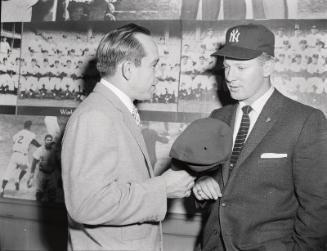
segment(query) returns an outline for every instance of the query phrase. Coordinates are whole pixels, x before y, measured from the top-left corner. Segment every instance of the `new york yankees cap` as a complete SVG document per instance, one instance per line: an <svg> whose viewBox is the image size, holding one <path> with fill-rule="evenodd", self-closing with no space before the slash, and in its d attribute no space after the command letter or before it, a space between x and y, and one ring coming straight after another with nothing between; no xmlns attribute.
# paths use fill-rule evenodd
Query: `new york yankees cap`
<svg viewBox="0 0 327 251"><path fill-rule="evenodd" d="M233 143L232 128L221 120L210 118L204 118L193 121L177 138L173 144L171 149L169 155L173 159L184 163L188 170L196 173L206 171L213 168L226 161L230 155Z"/></svg>
<svg viewBox="0 0 327 251"><path fill-rule="evenodd" d="M264 26L260 24L248 24L244 25L240 25L229 28L226 33L226 40L225 45L212 54L212 56L220 56L243 60L247 60L255 58L259 56L264 52L269 55L274 56L274 52L275 40L274 34L269 29Z"/></svg>

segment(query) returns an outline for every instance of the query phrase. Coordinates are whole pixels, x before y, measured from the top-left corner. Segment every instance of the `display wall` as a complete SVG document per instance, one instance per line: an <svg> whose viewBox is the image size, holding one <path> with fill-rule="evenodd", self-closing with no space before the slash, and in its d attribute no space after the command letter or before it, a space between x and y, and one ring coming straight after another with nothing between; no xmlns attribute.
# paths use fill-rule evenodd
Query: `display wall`
<svg viewBox="0 0 327 251"><path fill-rule="evenodd" d="M151 160L157 175L169 167L170 161L168 154L172 143L188 124L195 119L208 116L213 109L218 108L232 101L225 86L223 71L216 59L209 55L224 43L224 35L227 28L237 24L250 22L264 24L276 34L275 56L276 60L275 73L272 77L273 85L285 95L306 104L320 108L327 116L327 0L321 0L160 0L1 0L0 89L0 175L3 189L0 202L37 206L63 206L63 195L60 176L60 139L67 120L76 107L89 93L99 79L99 75L95 68L95 51L100 40L104 34L115 28L131 22L141 25L149 29L158 45L160 57L157 70L158 85L152 99L138 104L142 121L142 131L149 150ZM12 137L22 130L26 121L30 121L35 140L43 145L47 134L51 134L54 140L50 173L43 175L43 182L30 179L31 167L37 147L30 145L28 154L28 165L24 170L8 171L11 161L15 160ZM186 218L200 215L194 208L190 199L170 201L169 213ZM40 171L37 164L36 173Z"/></svg>

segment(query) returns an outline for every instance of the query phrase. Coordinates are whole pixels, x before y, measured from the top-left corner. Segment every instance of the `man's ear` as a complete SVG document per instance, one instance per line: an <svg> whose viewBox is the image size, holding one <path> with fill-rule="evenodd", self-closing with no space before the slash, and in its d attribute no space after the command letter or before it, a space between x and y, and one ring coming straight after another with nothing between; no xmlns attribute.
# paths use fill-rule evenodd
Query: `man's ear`
<svg viewBox="0 0 327 251"><path fill-rule="evenodd" d="M122 64L121 71L122 69L122 75L126 80L130 80L135 68L135 65L130 61L124 61Z"/></svg>
<svg viewBox="0 0 327 251"><path fill-rule="evenodd" d="M274 69L274 63L275 61L273 60L269 60L265 62L263 66L263 73L264 77L268 77L273 73Z"/></svg>

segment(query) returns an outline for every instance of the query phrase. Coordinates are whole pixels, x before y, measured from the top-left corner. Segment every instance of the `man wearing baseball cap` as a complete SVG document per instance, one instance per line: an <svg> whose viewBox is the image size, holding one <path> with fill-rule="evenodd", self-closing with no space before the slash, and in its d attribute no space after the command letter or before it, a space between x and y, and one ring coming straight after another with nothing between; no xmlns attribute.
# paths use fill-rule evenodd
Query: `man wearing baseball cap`
<svg viewBox="0 0 327 251"><path fill-rule="evenodd" d="M225 45L212 55L224 58L225 78L231 97L239 102L213 111L210 117L225 121L233 129L233 144L231 155L215 177L205 176L200 177L193 188L193 192L198 201L212 201L210 214L203 232L202 250L229 251L243 250L252 251L325 251L327 239L327 125L325 117L321 111L294 101L284 96L272 86L270 76L273 72L274 52L274 34L263 25L255 24L233 26L227 30Z"/></svg>

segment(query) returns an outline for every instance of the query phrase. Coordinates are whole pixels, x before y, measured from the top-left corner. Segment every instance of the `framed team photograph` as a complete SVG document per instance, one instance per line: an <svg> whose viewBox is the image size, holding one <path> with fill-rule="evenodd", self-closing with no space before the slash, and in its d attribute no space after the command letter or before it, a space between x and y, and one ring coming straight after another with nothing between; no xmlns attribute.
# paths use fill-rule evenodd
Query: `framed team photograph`
<svg viewBox="0 0 327 251"><path fill-rule="evenodd" d="M20 54L21 52L22 36L22 23L1 23L0 60L0 106L7 106L11 107L16 106L17 100L17 96L19 80L20 76L21 58Z"/></svg>
<svg viewBox="0 0 327 251"><path fill-rule="evenodd" d="M63 107L74 108L85 98L85 91L84 86L86 81L92 81L92 76L88 75L87 69L89 64L91 64L95 54L95 50L94 46L97 42L93 43L94 37L88 35L87 26L80 23L75 23L68 22L64 23L56 22L49 22L47 23L25 23L22 41L21 73L19 82L18 107L41 107L56 108Z"/></svg>
<svg viewBox="0 0 327 251"><path fill-rule="evenodd" d="M326 17L327 5L327 1L325 0L318 1L312 0L300 0L302 1L297 0L298 4L297 14L297 18L302 19L325 19ZM289 0L290 3L291 0Z"/></svg>
<svg viewBox="0 0 327 251"><path fill-rule="evenodd" d="M87 22L83 24L74 22L34 23L25 24L23 36L21 75L19 89L18 110L25 110L20 107L33 107L37 114L35 107L45 107L50 109L57 108L59 115L62 108L75 108L88 94L99 80L100 76L96 69L95 60L96 49L102 37L108 32L130 22L124 21L115 22ZM180 45L181 41L179 21L137 21L136 23L149 29L157 42L160 56L157 88L152 99L139 105L140 110L177 111L177 97L179 78Z"/></svg>
<svg viewBox="0 0 327 251"><path fill-rule="evenodd" d="M137 20L171 20L180 18L181 8L181 0L140 0L136 1L124 0L58 0L58 5L57 20L64 21L86 21L102 21Z"/></svg>
<svg viewBox="0 0 327 251"><path fill-rule="evenodd" d="M29 200L35 200L39 202L63 202L63 195L60 168L60 143L63 130L68 117L40 116L28 116L0 115L1 134L0 137L0 154L1 162L0 166L1 188L0 197Z"/></svg>
<svg viewBox="0 0 327 251"><path fill-rule="evenodd" d="M56 21L56 15L58 4L57 0L1 0L1 22L41 22Z"/></svg>
<svg viewBox="0 0 327 251"><path fill-rule="evenodd" d="M205 20L209 21L224 20L253 20L276 19L322 19L326 18L325 13L326 15L327 2L323 0L322 1L310 0L276 0L272 1L268 0L263 0L259 1L255 0L230 0L226 1L222 0L182 0L181 19L184 20Z"/></svg>
<svg viewBox="0 0 327 251"><path fill-rule="evenodd" d="M275 72L272 78L272 82L277 89L285 95L300 102L320 109L327 115L327 51L326 47L327 39L327 20L305 20L279 20L265 21L265 25L270 28L275 34Z"/></svg>

